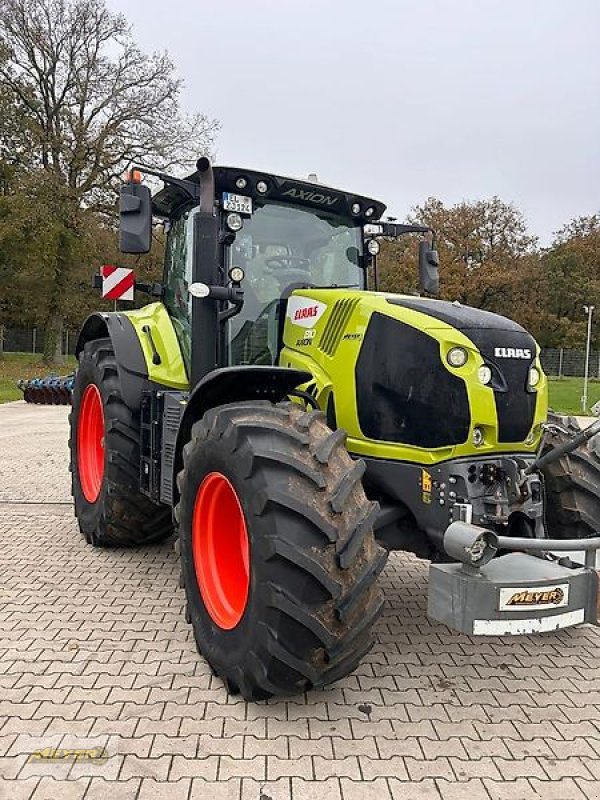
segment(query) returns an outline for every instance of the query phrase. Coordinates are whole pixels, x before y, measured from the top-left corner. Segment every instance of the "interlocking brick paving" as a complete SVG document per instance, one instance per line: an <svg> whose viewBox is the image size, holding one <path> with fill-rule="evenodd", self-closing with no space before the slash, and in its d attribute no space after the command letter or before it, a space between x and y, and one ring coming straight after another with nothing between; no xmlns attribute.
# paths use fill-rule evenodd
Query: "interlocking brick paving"
<svg viewBox="0 0 600 800"><path fill-rule="evenodd" d="M288 700L249 704L227 694L195 649L189 627L184 623L176 557L170 544L127 551L95 551L80 538L70 505L66 439L68 408L34 407L19 403L0 406L0 800L124 800L309 800L381 800L387 798L453 800L506 800L600 798L600 630L588 627L534 637L475 639L450 632L426 619L426 563L394 554L382 576L387 604L373 651L355 673L332 687ZM88 749L101 758L75 758L73 753ZM62 757L52 760L31 757L52 751Z"/></svg>

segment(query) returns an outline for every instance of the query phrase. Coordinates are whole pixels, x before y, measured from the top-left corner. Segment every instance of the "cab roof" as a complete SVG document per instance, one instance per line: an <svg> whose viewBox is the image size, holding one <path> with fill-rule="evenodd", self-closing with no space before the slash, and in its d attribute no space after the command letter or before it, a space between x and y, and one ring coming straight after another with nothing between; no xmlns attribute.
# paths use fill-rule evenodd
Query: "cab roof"
<svg viewBox="0 0 600 800"><path fill-rule="evenodd" d="M252 197L256 204L269 200L303 206L333 213L342 216L356 219L361 225L380 219L385 210L386 205L377 200L313 182L243 168L223 166L213 166L216 199L221 200L223 191ZM167 183L153 198L153 211L157 216L168 217L176 215L179 209L191 203L189 196L183 188L174 184ZM188 176L185 180L193 184L200 184L201 173L197 171ZM259 192L256 185L266 183L267 191ZM236 185L246 180L246 185L241 188Z"/></svg>

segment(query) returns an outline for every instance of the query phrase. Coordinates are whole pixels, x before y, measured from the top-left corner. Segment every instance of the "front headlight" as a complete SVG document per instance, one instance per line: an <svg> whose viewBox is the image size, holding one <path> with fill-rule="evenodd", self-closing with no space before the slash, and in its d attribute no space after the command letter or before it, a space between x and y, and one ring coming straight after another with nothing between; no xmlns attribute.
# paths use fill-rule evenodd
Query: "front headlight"
<svg viewBox="0 0 600 800"><path fill-rule="evenodd" d="M482 365L478 371L478 376L480 383L484 385L488 385L492 380L493 376L491 368L487 365Z"/></svg>
<svg viewBox="0 0 600 800"><path fill-rule="evenodd" d="M541 374L538 368L534 366L530 368L528 381L530 388L535 388L539 383L541 378Z"/></svg>
<svg viewBox="0 0 600 800"><path fill-rule="evenodd" d="M233 283L240 284L245 276L244 270L240 266L235 266L230 269L228 274L230 279Z"/></svg>
<svg viewBox="0 0 600 800"><path fill-rule="evenodd" d="M484 444L485 440L485 436L482 428L476 426L473 431L473 435L472 439L475 446L478 447Z"/></svg>
<svg viewBox="0 0 600 800"><path fill-rule="evenodd" d="M468 353L464 348L460 347L455 347L450 349L447 355L447 360L451 367L459 368L465 365L468 359Z"/></svg>
<svg viewBox="0 0 600 800"><path fill-rule="evenodd" d="M225 219L226 224L230 231L237 232L242 229L243 225L243 221L241 216L237 212L228 213Z"/></svg>

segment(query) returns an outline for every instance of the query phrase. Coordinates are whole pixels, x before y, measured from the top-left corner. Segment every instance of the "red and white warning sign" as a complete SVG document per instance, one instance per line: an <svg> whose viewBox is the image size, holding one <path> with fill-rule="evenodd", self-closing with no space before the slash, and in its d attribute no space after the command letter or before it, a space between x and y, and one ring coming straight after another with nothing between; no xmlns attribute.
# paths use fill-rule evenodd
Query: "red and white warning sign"
<svg viewBox="0 0 600 800"><path fill-rule="evenodd" d="M102 297L107 299L120 300L134 300L135 275L133 270L112 265L103 265L101 270L102 276Z"/></svg>

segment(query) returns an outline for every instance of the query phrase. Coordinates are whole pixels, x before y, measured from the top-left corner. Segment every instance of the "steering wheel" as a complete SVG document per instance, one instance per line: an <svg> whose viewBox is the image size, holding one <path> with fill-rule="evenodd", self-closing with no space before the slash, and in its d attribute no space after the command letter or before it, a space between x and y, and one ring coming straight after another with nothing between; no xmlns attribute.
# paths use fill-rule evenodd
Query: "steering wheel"
<svg viewBox="0 0 600 800"><path fill-rule="evenodd" d="M298 269L294 271L300 271L304 267L308 267L310 263L309 259L303 257L291 255L282 255L278 256L273 256L265 259L264 263L267 268L274 269L282 268L284 269L295 266Z"/></svg>
<svg viewBox="0 0 600 800"><path fill-rule="evenodd" d="M265 259L265 269L276 278L282 288L292 282L296 282L305 281L310 278L309 260L298 256L285 255L281 256L275 256Z"/></svg>

